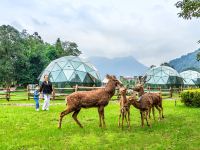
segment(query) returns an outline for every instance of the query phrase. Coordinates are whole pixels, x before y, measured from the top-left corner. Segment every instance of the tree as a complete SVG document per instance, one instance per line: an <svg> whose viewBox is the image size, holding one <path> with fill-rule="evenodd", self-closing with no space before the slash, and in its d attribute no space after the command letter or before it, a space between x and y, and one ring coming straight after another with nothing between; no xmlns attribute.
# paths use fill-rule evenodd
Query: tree
<svg viewBox="0 0 200 150"><path fill-rule="evenodd" d="M199 18L200 16L200 0L181 0L183 1L179 1L175 4L177 8L180 8L181 10L178 14L178 16L184 18L182 19L186 19ZM200 54L197 55L197 59L199 62L200 58ZM200 40L196 43L200 44Z"/></svg>
<svg viewBox="0 0 200 150"><path fill-rule="evenodd" d="M62 48L62 44L60 38L58 38L56 42L55 47L57 52L56 52L58 57L62 56L62 55L64 51L63 46Z"/></svg>
<svg viewBox="0 0 200 150"><path fill-rule="evenodd" d="M46 57L47 57L49 62L51 62L51 61L56 59L59 58L59 55L56 49L56 47L50 44L46 43L45 46L46 44L45 48L46 46Z"/></svg>
<svg viewBox="0 0 200 150"><path fill-rule="evenodd" d="M82 53L81 52L78 48L78 45L74 42L64 41L66 42L62 42L62 46L64 50L63 55L67 55L78 56Z"/></svg>
<svg viewBox="0 0 200 150"><path fill-rule="evenodd" d="M55 45L56 49L57 52L53 52L53 51L50 53L56 53L54 54L58 56L57 57L67 56L71 55L74 56L78 56L82 53L81 52L78 48L78 46L75 42L65 41L63 42L59 39L61 38L58 38Z"/></svg>
<svg viewBox="0 0 200 150"><path fill-rule="evenodd" d="M4 25L0 26L0 82L5 86L10 86L15 80L15 64L20 58L21 53L23 53L23 48L21 43L22 39L21 40L20 34L16 29L11 26L7 25Z"/></svg>
<svg viewBox="0 0 200 150"><path fill-rule="evenodd" d="M180 8L181 10L182 11L178 13L178 16L183 18L186 19L199 18L200 16L200 0L182 0L184 1L179 1L175 4L177 8Z"/></svg>
<svg viewBox="0 0 200 150"><path fill-rule="evenodd" d="M20 61L16 68L17 70L21 70L20 71L16 76L17 76L17 82L23 84L33 83L37 83L38 81L37 79L39 75L49 62L48 58L46 56L46 45L43 41L40 35L36 32L35 32L31 35L28 34L24 39L23 37L23 45L25 50L24 53L25 58L22 61L21 59L22 63L24 60L26 63L26 68L21 68L23 67L22 64Z"/></svg>

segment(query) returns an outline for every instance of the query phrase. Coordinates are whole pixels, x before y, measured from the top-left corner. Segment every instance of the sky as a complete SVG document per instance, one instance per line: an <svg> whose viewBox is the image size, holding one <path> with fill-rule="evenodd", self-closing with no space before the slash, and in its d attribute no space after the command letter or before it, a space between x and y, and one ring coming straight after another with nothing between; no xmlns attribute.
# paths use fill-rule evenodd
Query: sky
<svg viewBox="0 0 200 150"><path fill-rule="evenodd" d="M198 49L200 46L197 42L200 38L200 19L184 20L182 18L178 18L177 13L180 11L175 7L175 3L179 0L72 0L0 0L0 25L7 24L12 25L20 31L26 29L28 33L38 32L46 42L54 43L59 36L64 41L72 41L77 43L84 57L101 56L110 58L132 56L147 66L158 65Z"/></svg>

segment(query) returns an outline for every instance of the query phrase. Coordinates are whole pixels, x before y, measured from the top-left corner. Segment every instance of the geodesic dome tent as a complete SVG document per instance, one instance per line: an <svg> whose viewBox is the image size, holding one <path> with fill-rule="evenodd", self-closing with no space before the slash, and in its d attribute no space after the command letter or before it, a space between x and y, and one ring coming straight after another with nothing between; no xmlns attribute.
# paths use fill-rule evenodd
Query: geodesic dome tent
<svg viewBox="0 0 200 150"><path fill-rule="evenodd" d="M63 57L62 57L52 61L44 70L44 71L40 74L39 79L41 83L43 80L44 75L49 75L49 79L52 83L58 87L65 87L68 85L73 86L77 84L77 85L90 86L100 86L101 84L101 80L97 69L88 61L82 58L75 56L65 56Z"/></svg>
<svg viewBox="0 0 200 150"><path fill-rule="evenodd" d="M148 70L145 76L146 78L146 85L150 86L151 87L160 87L165 88L174 87L178 87L183 86L183 79L179 74L177 71L170 67L166 66L161 66L157 67L154 67Z"/></svg>
<svg viewBox="0 0 200 150"><path fill-rule="evenodd" d="M184 71L180 73L181 76L184 80L184 86L200 86L200 73L196 71L190 70L186 70L188 71Z"/></svg>

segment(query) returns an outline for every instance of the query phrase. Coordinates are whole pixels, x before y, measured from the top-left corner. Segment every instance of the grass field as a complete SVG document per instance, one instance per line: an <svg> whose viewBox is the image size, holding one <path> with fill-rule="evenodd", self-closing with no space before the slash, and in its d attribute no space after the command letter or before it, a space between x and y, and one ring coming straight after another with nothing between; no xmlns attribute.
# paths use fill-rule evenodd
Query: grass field
<svg viewBox="0 0 200 150"><path fill-rule="evenodd" d="M98 127L99 122L97 110L95 108L89 109L82 109L78 117L84 127L83 129L79 128L70 115L66 116L63 120L62 129L57 128L59 113L66 108L64 101L59 101L59 105L53 105L58 102L51 102L52 105L49 111L41 111L37 112L34 110L34 106L5 106L1 101L0 110L0 150L14 149L12 150L21 149L50 149L54 150L71 149L107 149L164 149L200 149L200 109L196 108L188 108L179 102L175 108L174 101L166 100L164 102L164 111L165 119L161 121L152 121L152 128L147 127L143 128L140 127L140 118L139 111L132 107L131 110L131 127L130 131L125 125L124 131L117 126L119 107L118 103L112 102L106 107L105 114L107 127L103 129ZM4 104L11 103L4 101ZM34 101L28 102L34 104ZM158 113L155 114L158 118Z"/></svg>

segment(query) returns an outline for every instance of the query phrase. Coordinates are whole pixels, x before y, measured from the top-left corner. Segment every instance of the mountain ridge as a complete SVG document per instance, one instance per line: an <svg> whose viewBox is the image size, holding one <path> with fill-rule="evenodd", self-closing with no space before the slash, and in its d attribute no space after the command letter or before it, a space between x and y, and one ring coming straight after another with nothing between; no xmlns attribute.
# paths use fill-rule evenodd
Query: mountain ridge
<svg viewBox="0 0 200 150"><path fill-rule="evenodd" d="M191 69L192 70L200 71L200 61L197 61L196 56L197 58L197 54L200 52L200 48L198 49L193 52L191 52L185 55L182 55L181 57L173 59L174 60L169 61L170 66L177 70L179 72L180 72Z"/></svg>
<svg viewBox="0 0 200 150"><path fill-rule="evenodd" d="M148 67L138 61L133 57L132 56L122 57L109 58L97 56L92 56L90 57L89 58L90 62L97 68L100 74L102 79L104 78L106 74L110 74L115 75L119 77L120 76L132 76L145 75L143 74L147 71Z"/></svg>

